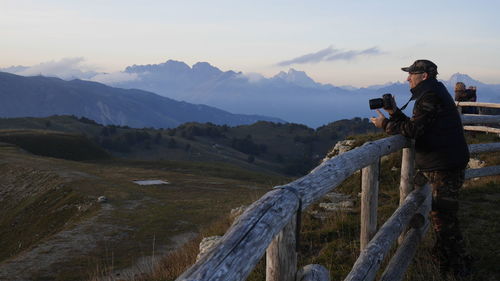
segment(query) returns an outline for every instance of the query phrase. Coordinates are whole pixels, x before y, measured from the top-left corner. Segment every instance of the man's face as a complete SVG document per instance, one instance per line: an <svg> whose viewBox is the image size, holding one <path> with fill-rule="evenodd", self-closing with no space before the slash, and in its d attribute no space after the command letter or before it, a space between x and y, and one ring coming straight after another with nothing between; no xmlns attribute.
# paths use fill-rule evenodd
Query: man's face
<svg viewBox="0 0 500 281"><path fill-rule="evenodd" d="M411 89L412 89L418 85L419 83L427 78L427 73L409 73L407 80L409 83Z"/></svg>

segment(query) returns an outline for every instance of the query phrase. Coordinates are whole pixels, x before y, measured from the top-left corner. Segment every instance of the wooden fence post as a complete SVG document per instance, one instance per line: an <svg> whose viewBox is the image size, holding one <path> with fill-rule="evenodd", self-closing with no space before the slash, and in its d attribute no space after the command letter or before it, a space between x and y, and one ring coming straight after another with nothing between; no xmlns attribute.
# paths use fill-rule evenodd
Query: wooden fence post
<svg viewBox="0 0 500 281"><path fill-rule="evenodd" d="M378 198L380 160L362 169L361 198L361 214L360 243L360 252L364 249L376 232L377 224L377 212Z"/></svg>
<svg viewBox="0 0 500 281"><path fill-rule="evenodd" d="M403 148L402 153L401 173L400 182L400 198L399 205L401 206L407 196L414 188L413 184L414 170L415 170L414 165L415 154L414 145L414 140L410 140L410 147L406 148ZM403 241L406 230L398 237L398 244L401 244Z"/></svg>
<svg viewBox="0 0 500 281"><path fill-rule="evenodd" d="M295 281L297 271L296 234L296 214L291 220L273 240L267 249L266 256L266 281Z"/></svg>
<svg viewBox="0 0 500 281"><path fill-rule="evenodd" d="M422 218L421 224L416 224L408 231L399 247L381 276L380 281L398 281L403 280L405 274L409 266L413 261L416 250L422 238L426 233L430 225L429 219L428 215L431 209L432 200L430 188L425 194L426 198L420 207L416 215L420 215Z"/></svg>
<svg viewBox="0 0 500 281"><path fill-rule="evenodd" d="M367 246L360 254L349 274L343 281L367 281L374 280L386 254L390 251L391 247L397 239L399 234L403 231L410 222L414 215L425 200L430 188L426 184L423 188L415 190L407 196L405 203L396 210L392 215L382 226Z"/></svg>

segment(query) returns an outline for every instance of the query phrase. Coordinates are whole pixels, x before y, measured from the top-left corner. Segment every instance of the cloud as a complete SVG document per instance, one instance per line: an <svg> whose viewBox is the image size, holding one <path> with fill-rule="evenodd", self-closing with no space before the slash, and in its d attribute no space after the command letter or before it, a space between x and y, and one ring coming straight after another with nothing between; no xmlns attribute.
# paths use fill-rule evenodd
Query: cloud
<svg viewBox="0 0 500 281"><path fill-rule="evenodd" d="M113 73L102 73L95 76L90 79L89 80L106 84L112 84L131 81L136 80L140 77L137 73L115 72Z"/></svg>
<svg viewBox="0 0 500 281"><path fill-rule="evenodd" d="M379 55L383 53L376 47L371 48L360 51L355 51L353 50L340 52L332 55L326 58L325 60L329 61L340 60L350 60L354 59L359 56L364 55Z"/></svg>
<svg viewBox="0 0 500 281"><path fill-rule="evenodd" d="M327 48L314 53L312 53L297 57L293 59L284 61L277 63L278 66L288 66L293 64L297 64L316 63L323 61L348 60L353 60L360 56L365 55L379 55L383 53L376 47L374 47L359 51L357 50L344 50L336 49L331 46Z"/></svg>
<svg viewBox="0 0 500 281"><path fill-rule="evenodd" d="M252 83L257 83L262 81L266 79L264 76L258 73L252 72L248 72L250 73L241 73L236 77L239 78L245 79L249 82Z"/></svg>
<svg viewBox="0 0 500 281"><path fill-rule="evenodd" d="M334 52L338 51L331 46L327 48L319 51L315 53L308 54L289 60L280 62L276 65L281 66L287 66L293 64L294 64L316 63L322 61L327 56Z"/></svg>
<svg viewBox="0 0 500 281"><path fill-rule="evenodd" d="M26 76L42 75L45 76L58 77L65 80L74 79L89 79L98 73L94 71L89 69L85 70L86 67L82 65L84 58L82 57L75 57L71 58L64 58L58 61L43 62L37 65L26 67L20 67L22 66L7 68L5 69L14 74Z"/></svg>
<svg viewBox="0 0 500 281"><path fill-rule="evenodd" d="M31 76L40 75L52 77L57 77L66 80L77 79L88 80L108 84L130 81L139 79L138 74L121 72L107 73L97 72L90 67L84 64L85 59L82 57L74 57L70 58L66 58L56 61L55 60L41 63L33 66L16 66L0 69L2 71L24 76Z"/></svg>

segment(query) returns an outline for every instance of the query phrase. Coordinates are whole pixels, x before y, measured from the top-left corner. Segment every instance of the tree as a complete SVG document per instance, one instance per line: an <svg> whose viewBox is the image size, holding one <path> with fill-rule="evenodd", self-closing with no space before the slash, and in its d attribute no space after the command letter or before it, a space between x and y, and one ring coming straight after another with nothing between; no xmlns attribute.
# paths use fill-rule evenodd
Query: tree
<svg viewBox="0 0 500 281"><path fill-rule="evenodd" d="M101 130L100 135L106 137L110 135L110 133L108 127L103 127Z"/></svg>
<svg viewBox="0 0 500 281"><path fill-rule="evenodd" d="M254 163L255 159L256 158L252 155L249 155L247 159L247 162L250 163Z"/></svg>
<svg viewBox="0 0 500 281"><path fill-rule="evenodd" d="M177 143L174 138L170 138L167 144L167 147L170 148L175 148L177 147Z"/></svg>
<svg viewBox="0 0 500 281"><path fill-rule="evenodd" d="M157 132L154 138L154 142L155 144L159 144L161 142L162 138L162 134L159 132Z"/></svg>

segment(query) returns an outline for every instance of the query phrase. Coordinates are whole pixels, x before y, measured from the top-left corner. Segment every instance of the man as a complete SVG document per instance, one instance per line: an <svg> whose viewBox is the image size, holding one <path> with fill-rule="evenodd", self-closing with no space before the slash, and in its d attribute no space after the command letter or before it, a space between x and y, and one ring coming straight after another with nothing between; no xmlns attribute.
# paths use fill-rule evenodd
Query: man
<svg viewBox="0 0 500 281"><path fill-rule="evenodd" d="M476 91L476 87L474 86L469 86L468 90L467 88L466 90L466 85L462 82L457 82L455 86L454 93L455 91L455 101L462 102L460 101L469 102L476 102L477 98ZM478 109L477 107L465 106L461 106L461 113L464 114L478 114Z"/></svg>
<svg viewBox="0 0 500 281"><path fill-rule="evenodd" d="M393 109L385 109L390 115L389 120L377 109L378 117L372 117L371 121L377 128L382 128L389 134L398 134L415 139L416 161L417 172L415 178L415 184L420 186L428 182L432 188L432 209L431 216L436 237L436 242L432 253L444 274L452 269L455 275L462 276L470 274L470 258L465 252L463 238L459 226L457 217L458 207L458 193L464 181L464 172L469 159L469 153L464 134L460 116L453 99L442 83L437 81L437 66L429 60L417 60L411 66L402 68L402 70L409 73L407 80L410 86L412 95L410 100L415 100L412 118L407 117L397 106L393 99Z"/></svg>

